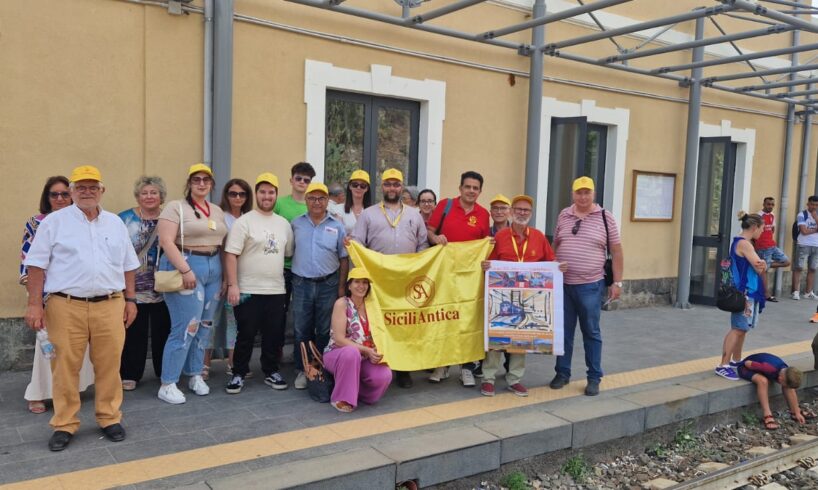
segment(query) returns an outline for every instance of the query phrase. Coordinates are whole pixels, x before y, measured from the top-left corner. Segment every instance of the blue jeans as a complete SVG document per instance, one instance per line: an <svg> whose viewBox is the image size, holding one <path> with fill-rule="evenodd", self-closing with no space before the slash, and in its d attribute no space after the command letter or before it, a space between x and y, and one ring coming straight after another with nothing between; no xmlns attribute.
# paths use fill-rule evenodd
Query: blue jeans
<svg viewBox="0 0 818 490"><path fill-rule="evenodd" d="M163 384L172 384L178 382L181 374L193 376L202 373L205 347L209 344L214 317L221 302L219 301L222 278L222 271L219 253L211 257L186 254L187 262L197 278L195 289L163 294L171 317L171 329L164 349L161 380ZM175 269L163 255L159 265L159 270L171 270Z"/></svg>
<svg viewBox="0 0 818 490"><path fill-rule="evenodd" d="M606 287L603 279L597 282L577 285L564 285L564 347L565 355L556 357L556 373L570 380L571 366L577 320L579 320L583 341L588 379L599 381L603 375L601 365L602 339L600 327L601 306Z"/></svg>
<svg viewBox="0 0 818 490"><path fill-rule="evenodd" d="M338 297L339 275L337 271L326 279L315 281L293 274L293 290L290 308L293 312L295 341L294 358L297 370L303 371L303 364L299 344L313 339L319 352L323 352L329 341L331 317L334 304Z"/></svg>

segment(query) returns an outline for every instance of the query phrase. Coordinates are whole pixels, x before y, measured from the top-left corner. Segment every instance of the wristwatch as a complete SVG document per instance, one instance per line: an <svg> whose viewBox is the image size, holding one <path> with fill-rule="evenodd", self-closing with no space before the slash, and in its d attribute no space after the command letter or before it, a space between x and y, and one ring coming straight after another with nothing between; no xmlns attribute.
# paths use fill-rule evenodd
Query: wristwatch
<svg viewBox="0 0 818 490"><path fill-rule="evenodd" d="M137 299L135 297L131 298L126 297L125 300L127 302L133 303L135 304L137 303Z"/></svg>
<svg viewBox="0 0 818 490"><path fill-rule="evenodd" d="M622 288L623 286L623 282L619 281L615 282L614 282L611 284L617 287Z"/></svg>

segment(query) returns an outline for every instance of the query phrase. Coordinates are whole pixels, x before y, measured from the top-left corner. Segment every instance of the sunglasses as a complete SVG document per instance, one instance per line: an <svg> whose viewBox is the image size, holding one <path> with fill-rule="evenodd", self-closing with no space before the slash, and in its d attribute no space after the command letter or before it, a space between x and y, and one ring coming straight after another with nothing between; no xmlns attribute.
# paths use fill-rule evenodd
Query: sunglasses
<svg viewBox="0 0 818 490"><path fill-rule="evenodd" d="M195 177L192 177L190 180L191 183L196 184L208 184L212 182L212 181L211 177L207 176L201 177L203 176L199 176Z"/></svg>
<svg viewBox="0 0 818 490"><path fill-rule="evenodd" d="M573 227L571 231L573 235L577 235L578 232L582 222L583 221L578 219Z"/></svg>
<svg viewBox="0 0 818 490"><path fill-rule="evenodd" d="M294 175L293 180L297 182L302 182L308 184L312 181L312 177L305 176L299 175Z"/></svg>
<svg viewBox="0 0 818 490"><path fill-rule="evenodd" d="M69 199L70 197L70 193L68 192L49 192L49 197L53 199L57 199L60 198L65 199Z"/></svg>
<svg viewBox="0 0 818 490"><path fill-rule="evenodd" d="M242 191L229 191L227 195L231 198L246 198L247 194L246 192Z"/></svg>
<svg viewBox="0 0 818 490"><path fill-rule="evenodd" d="M306 199L307 202L312 203L322 203L327 201L329 199L325 196L316 197L314 196L308 196Z"/></svg>
<svg viewBox="0 0 818 490"><path fill-rule="evenodd" d="M384 182L382 183L383 187L392 188L398 188L402 186L402 183L400 182Z"/></svg>
<svg viewBox="0 0 818 490"><path fill-rule="evenodd" d="M348 186L352 189L366 189L370 186L364 182L351 182Z"/></svg>

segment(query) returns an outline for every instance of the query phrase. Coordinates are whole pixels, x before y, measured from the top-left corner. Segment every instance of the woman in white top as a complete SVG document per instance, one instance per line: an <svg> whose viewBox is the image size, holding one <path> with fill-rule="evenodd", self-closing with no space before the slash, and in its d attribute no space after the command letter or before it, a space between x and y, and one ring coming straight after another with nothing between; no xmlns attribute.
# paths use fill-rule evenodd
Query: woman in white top
<svg viewBox="0 0 818 490"><path fill-rule="evenodd" d="M348 235L352 232L359 216L363 210L371 205L370 175L364 170L355 170L351 175L346 187L346 198L344 204L335 208L335 212L330 211L334 218L342 222Z"/></svg>

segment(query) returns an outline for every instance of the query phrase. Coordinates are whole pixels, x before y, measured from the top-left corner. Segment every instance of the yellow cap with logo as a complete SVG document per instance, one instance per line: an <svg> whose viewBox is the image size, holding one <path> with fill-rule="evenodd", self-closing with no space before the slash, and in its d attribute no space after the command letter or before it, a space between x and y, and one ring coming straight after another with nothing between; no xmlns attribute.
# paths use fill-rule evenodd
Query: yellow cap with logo
<svg viewBox="0 0 818 490"><path fill-rule="evenodd" d="M495 202L499 202L510 206L511 202L507 197L502 194L497 194L491 199L490 204L494 204Z"/></svg>
<svg viewBox="0 0 818 490"><path fill-rule="evenodd" d="M277 190L279 186L279 182L277 176L268 172L266 172L259 175L256 180L256 187L261 183L268 183L273 185Z"/></svg>
<svg viewBox="0 0 818 490"><path fill-rule="evenodd" d="M92 180L100 182L102 181L101 174L97 167L89 165L85 165L74 168L70 177L69 181L72 183L84 180Z"/></svg>
<svg viewBox="0 0 818 490"><path fill-rule="evenodd" d="M349 181L356 180L360 180L365 182L370 185L370 177L368 173L368 172L358 169L360 170L355 170L351 175L349 179Z"/></svg>
<svg viewBox="0 0 818 490"><path fill-rule="evenodd" d="M365 279L371 281L371 277L365 269L361 267L355 267L349 271L347 278L347 282L354 279Z"/></svg>
<svg viewBox="0 0 818 490"><path fill-rule="evenodd" d="M586 176L582 176L574 180L572 188L573 191L577 191L581 189L588 189L592 191L595 190L594 182L591 178Z"/></svg>
<svg viewBox="0 0 818 490"><path fill-rule="evenodd" d="M533 207L534 203L534 202L533 198L527 195L521 195L523 194L515 196L512 200L512 205L517 202L520 201L525 201L532 205Z"/></svg>
<svg viewBox="0 0 818 490"><path fill-rule="evenodd" d="M197 163L189 167L188 177L196 173L203 172L208 174L212 179L213 175L212 169L208 166L202 163Z"/></svg>
<svg viewBox="0 0 818 490"><path fill-rule="evenodd" d="M403 175L401 171L397 169L393 168L389 168L383 172L381 179L384 181L391 179L397 180L403 183Z"/></svg>
<svg viewBox="0 0 818 490"><path fill-rule="evenodd" d="M306 194L314 192L321 192L327 195L329 195L328 189L326 185L322 183L313 181L309 185L306 190Z"/></svg>

